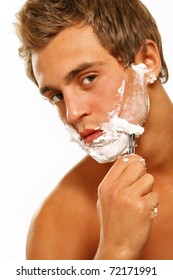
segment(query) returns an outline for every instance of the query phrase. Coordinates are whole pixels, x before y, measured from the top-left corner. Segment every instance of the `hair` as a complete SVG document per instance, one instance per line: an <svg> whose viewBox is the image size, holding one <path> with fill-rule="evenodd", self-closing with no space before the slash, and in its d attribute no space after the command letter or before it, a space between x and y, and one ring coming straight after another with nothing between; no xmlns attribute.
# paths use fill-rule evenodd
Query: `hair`
<svg viewBox="0 0 173 280"><path fill-rule="evenodd" d="M159 51L162 67L159 76L160 82L165 83L168 79L168 71L163 54L161 37L154 19L144 4L139 0L65 0L27 0L16 16L15 28L21 44L19 51L19 55L25 60L26 72L27 76L37 85L37 82L34 76L31 59L32 51L44 46L57 34L66 28L81 23L92 26L94 32L97 36L101 44L118 60L124 63L125 66L129 66L130 64L134 63L135 55L142 45L145 48L146 39L152 39L157 45Z"/></svg>

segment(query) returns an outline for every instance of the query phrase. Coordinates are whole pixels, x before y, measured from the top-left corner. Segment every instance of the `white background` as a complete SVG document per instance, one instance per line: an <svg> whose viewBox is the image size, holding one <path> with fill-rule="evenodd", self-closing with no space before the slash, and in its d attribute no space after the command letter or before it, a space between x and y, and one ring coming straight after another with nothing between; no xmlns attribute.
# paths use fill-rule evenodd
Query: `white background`
<svg viewBox="0 0 173 280"><path fill-rule="evenodd" d="M16 260L25 259L25 244L28 227L33 213L43 200L47 194L51 191L60 179L84 154L80 148L69 142L66 132L58 120L57 115L53 107L40 98L37 88L25 77L23 61L18 56L18 51L19 43L14 31L13 25L15 14L25 1L21 0L6 0L1 3L0 16L0 62L1 67L0 78L0 259L5 260ZM169 0L143 0L150 10L155 18L159 27L162 36L164 51L170 74L170 81L164 86L173 101L173 95L172 91L173 85L173 59L172 55L173 45L173 41L172 28L173 24L172 9L172 2Z"/></svg>

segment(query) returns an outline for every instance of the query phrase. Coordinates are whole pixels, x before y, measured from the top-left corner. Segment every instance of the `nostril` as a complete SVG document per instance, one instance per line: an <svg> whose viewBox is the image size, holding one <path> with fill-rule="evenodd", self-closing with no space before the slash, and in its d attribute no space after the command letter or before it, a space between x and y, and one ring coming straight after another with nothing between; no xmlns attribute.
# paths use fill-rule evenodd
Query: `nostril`
<svg viewBox="0 0 173 280"><path fill-rule="evenodd" d="M82 103L78 101L74 102L70 102L67 104L66 102L66 116L67 120L70 124L74 124L73 125L77 123L81 118L90 114L89 106L86 105L86 103Z"/></svg>

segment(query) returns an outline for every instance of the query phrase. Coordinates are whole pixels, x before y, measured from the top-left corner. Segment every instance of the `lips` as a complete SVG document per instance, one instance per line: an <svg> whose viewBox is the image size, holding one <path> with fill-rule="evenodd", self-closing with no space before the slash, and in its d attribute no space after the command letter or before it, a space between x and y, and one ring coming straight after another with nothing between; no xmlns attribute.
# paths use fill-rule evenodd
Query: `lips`
<svg viewBox="0 0 173 280"><path fill-rule="evenodd" d="M101 130L93 130L90 129L86 130L80 133L81 138L84 142L86 144L91 144L92 142L103 134L103 131Z"/></svg>

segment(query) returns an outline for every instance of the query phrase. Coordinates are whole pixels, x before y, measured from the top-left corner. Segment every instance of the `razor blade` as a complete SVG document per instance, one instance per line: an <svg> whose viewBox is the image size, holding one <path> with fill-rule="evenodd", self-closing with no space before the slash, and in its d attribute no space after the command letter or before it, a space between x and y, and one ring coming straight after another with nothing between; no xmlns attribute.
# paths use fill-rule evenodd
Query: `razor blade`
<svg viewBox="0 0 173 280"><path fill-rule="evenodd" d="M135 148L136 144L135 139L135 134L133 133L134 134L130 134L129 141L129 149L128 154L134 154L135 152Z"/></svg>

